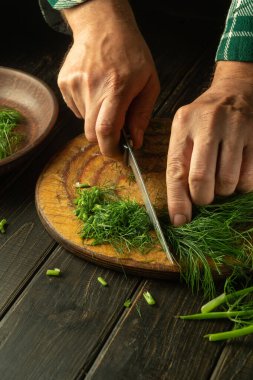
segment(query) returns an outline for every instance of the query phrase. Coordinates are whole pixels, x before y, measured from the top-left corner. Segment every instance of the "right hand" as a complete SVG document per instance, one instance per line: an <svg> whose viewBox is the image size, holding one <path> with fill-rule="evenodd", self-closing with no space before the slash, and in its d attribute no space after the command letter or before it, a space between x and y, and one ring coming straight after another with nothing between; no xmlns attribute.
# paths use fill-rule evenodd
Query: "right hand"
<svg viewBox="0 0 253 380"><path fill-rule="evenodd" d="M137 27L131 8L126 0L94 0L66 10L63 13L73 32L73 44L67 55L58 77L58 84L67 105L74 112L77 117L85 119L85 135L89 142L98 142L101 154L115 158L119 152L119 141L122 127L126 122L135 148L139 148L142 144L144 132L147 126L160 89L159 81L151 54Z"/></svg>

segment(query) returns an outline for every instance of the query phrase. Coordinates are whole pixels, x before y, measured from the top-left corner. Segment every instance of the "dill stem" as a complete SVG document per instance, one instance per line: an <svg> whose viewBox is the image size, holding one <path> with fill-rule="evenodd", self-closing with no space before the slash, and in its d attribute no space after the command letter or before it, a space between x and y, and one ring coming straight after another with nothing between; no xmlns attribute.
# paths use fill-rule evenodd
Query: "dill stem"
<svg viewBox="0 0 253 380"><path fill-rule="evenodd" d="M197 320L212 319L218 319L225 318L238 317L253 316L253 310L246 310L244 311L240 310L239 311L235 311L215 312L210 312L194 314L191 315L179 316L180 319L189 320L194 320L199 319Z"/></svg>
<svg viewBox="0 0 253 380"><path fill-rule="evenodd" d="M224 303L230 301L235 298L245 295L251 292L253 292L253 286L251 287L250 287L228 294L223 293L217 297L213 299L201 307L201 313L207 313L213 310Z"/></svg>
<svg viewBox="0 0 253 380"><path fill-rule="evenodd" d="M247 335L253 333L253 325L251 325L249 326L224 332L218 333L213 333L205 335L204 337L209 339L209 341L216 341L225 340L229 339L236 338Z"/></svg>

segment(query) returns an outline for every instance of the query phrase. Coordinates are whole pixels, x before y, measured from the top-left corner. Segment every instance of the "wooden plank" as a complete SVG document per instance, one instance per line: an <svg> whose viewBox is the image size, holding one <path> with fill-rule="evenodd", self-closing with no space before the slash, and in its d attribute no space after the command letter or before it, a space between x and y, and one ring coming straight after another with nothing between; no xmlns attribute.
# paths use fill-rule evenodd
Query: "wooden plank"
<svg viewBox="0 0 253 380"><path fill-rule="evenodd" d="M251 335L246 337L234 340L230 340L226 345L217 363L210 379L211 380L231 380L235 379L246 380L251 380L253 371L253 336Z"/></svg>
<svg viewBox="0 0 253 380"><path fill-rule="evenodd" d="M151 280L144 283L130 310L124 314L95 361L85 378L86 380L113 379L121 380L126 379L168 379L172 380L197 379L208 379L210 371L218 360L223 344L212 344L202 337L207 333L227 326L226 322L206 321L184 321L174 317L179 315L192 313L198 311L203 301L200 296L192 295L190 290L181 284L176 283ZM143 290L149 290L157 302L155 306L150 306L144 301ZM136 310L138 304L140 315Z"/></svg>
<svg viewBox="0 0 253 380"><path fill-rule="evenodd" d="M26 206L15 222L14 226L10 225L9 230L4 243L1 242L0 251L1 262L0 271L0 319L10 306L22 289L47 257L52 249L55 245L55 243L41 226L41 224L35 214L33 201L31 201Z"/></svg>
<svg viewBox="0 0 253 380"><path fill-rule="evenodd" d="M0 327L1 342L0 347L0 366L1 380L24 379L60 379L73 379L84 365L89 367L110 333L117 320L124 310L123 302L134 292L140 281L133 277L127 277L121 273L105 270L87 263L61 249L57 249L49 260L41 269L32 282L26 289L20 299L13 307L1 322ZM62 271L62 277L58 278L49 277L45 275L45 269L59 267ZM103 287L97 280L98 275L104 277L108 283L108 287Z"/></svg>

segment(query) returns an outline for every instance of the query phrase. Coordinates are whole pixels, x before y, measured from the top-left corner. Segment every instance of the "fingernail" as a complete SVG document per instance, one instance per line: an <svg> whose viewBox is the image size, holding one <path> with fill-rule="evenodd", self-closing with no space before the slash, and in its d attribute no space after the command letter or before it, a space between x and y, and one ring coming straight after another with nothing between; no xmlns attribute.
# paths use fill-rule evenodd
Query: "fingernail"
<svg viewBox="0 0 253 380"><path fill-rule="evenodd" d="M173 225L177 227L182 225L186 223L187 221L187 219L185 215L180 214L176 214L173 219Z"/></svg>

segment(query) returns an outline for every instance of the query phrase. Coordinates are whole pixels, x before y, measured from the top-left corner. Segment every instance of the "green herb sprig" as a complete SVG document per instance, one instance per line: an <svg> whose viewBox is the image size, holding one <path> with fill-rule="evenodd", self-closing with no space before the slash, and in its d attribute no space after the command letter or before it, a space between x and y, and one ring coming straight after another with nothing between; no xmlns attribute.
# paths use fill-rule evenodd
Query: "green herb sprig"
<svg viewBox="0 0 253 380"><path fill-rule="evenodd" d="M21 114L17 111L12 109L6 108L0 108L0 160L5 158L16 152L21 141L22 141L23 137L20 133L16 132L15 133L15 129L22 118Z"/></svg>

